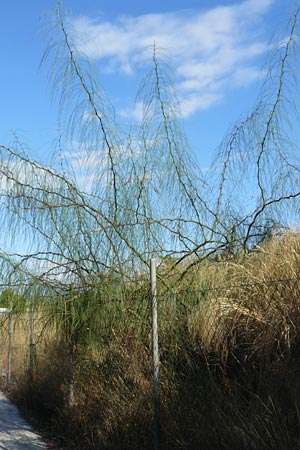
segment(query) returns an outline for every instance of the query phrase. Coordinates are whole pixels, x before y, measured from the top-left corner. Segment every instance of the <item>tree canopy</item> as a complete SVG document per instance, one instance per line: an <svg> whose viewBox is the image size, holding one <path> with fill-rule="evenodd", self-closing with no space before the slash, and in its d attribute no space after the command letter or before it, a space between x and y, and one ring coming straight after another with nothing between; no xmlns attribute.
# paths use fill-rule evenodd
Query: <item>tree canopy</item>
<svg viewBox="0 0 300 450"><path fill-rule="evenodd" d="M1 201L1 228L7 239L7 248L1 248L2 285L7 286L31 286L60 291L70 285L92 286L104 276L114 274L124 281L148 268L151 256L166 261L164 283L168 286L168 275L178 266L182 277L203 259L226 252L246 251L270 234L275 226L284 227L299 220L299 87L299 49L298 45L299 21L299 8L292 13L285 38L273 43L268 72L254 109L229 130L219 148L211 168L204 176L189 146L180 115L180 107L172 80L172 70L164 60L154 42L150 70L145 74L136 99L143 104L143 117L140 123L122 124L117 122L113 106L103 93L96 69L76 47L68 17L64 15L62 6L58 3L53 15L49 39L41 64L47 70L50 89L59 103L57 144L53 149L52 166L46 166L33 159L16 135L11 145L0 145Z"/></svg>

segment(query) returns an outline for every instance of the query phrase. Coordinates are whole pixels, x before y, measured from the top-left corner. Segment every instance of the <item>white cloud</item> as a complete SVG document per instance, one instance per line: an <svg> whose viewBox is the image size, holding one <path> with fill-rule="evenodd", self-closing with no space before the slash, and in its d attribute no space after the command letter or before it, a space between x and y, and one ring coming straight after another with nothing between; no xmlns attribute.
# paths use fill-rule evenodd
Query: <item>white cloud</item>
<svg viewBox="0 0 300 450"><path fill-rule="evenodd" d="M76 40L77 47L91 58L104 61L107 69L129 75L133 74L137 65L149 60L154 42L158 48L166 50L173 60L173 65L177 68L179 97L181 101L184 115L188 115L200 109L208 108L217 101L221 100L226 88L233 86L240 86L243 73L248 84L258 76L257 58L269 49L259 32L259 21L276 0L244 0L228 6L221 6L202 12L185 10L172 13L148 14L135 17L129 16L118 17L114 22L83 17L72 20L76 36L81 36ZM133 114L140 117L140 109Z"/></svg>
<svg viewBox="0 0 300 450"><path fill-rule="evenodd" d="M247 86L253 82L265 77L266 75L266 71L258 70L254 67L248 67L246 68L238 68L235 72L233 77L234 83L238 86Z"/></svg>
<svg viewBox="0 0 300 450"><path fill-rule="evenodd" d="M187 96L181 101L181 111L183 117L187 117L194 113L195 111L200 110L204 110L208 108L212 105L218 103L222 100L222 95L217 93L212 93L208 92L201 95L197 96L191 93Z"/></svg>
<svg viewBox="0 0 300 450"><path fill-rule="evenodd" d="M129 108L127 108L123 110L120 111L120 115L128 119L133 119L133 120L138 122L142 121L144 114L144 109L143 104L141 101L137 101L135 104L133 109Z"/></svg>
<svg viewBox="0 0 300 450"><path fill-rule="evenodd" d="M54 189L60 186L60 180L45 166L34 165L29 162L22 159L8 159L4 158L0 163L0 194L3 195L9 194L13 196L22 194L22 189L41 187L46 186L50 189Z"/></svg>
<svg viewBox="0 0 300 450"><path fill-rule="evenodd" d="M108 149L104 147L101 143L81 143L77 141L72 141L68 143L68 150L60 155L62 159L64 167L67 171L70 178L74 180L79 188L86 192L91 192L96 188L99 192L101 188L105 189L107 186L107 182L111 174L111 164ZM132 139L129 145L120 145L112 148L111 151L113 158L116 171L121 174L123 167L126 173L129 165L137 160L141 157L141 143L137 140Z"/></svg>
<svg viewBox="0 0 300 450"><path fill-rule="evenodd" d="M245 13L256 14L265 13L270 6L274 3L274 0L245 0L241 6L241 9L245 11Z"/></svg>

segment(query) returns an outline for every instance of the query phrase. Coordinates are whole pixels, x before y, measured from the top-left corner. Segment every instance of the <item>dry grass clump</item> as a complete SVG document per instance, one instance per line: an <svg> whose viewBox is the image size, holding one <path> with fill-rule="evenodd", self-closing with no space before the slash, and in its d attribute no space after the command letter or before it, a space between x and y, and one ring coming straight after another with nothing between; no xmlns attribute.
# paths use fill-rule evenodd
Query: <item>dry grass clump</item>
<svg viewBox="0 0 300 450"><path fill-rule="evenodd" d="M300 277L300 238L286 234L281 240L273 240L262 247L260 253L250 254L243 264L238 264L233 260L226 263L222 269L226 279L226 284L218 289L209 291L201 307L190 319L190 329L193 339L199 340L201 347L208 352L217 352L224 361L232 351L237 355L243 353L240 357L249 359L258 356L267 360L273 359L275 354L279 357L286 357L291 354L291 349L299 337L300 315Z"/></svg>
<svg viewBox="0 0 300 450"><path fill-rule="evenodd" d="M25 413L37 414L38 426L47 424L47 429L52 428L52 432L59 440L60 448L75 449L96 449L139 448L148 449L152 448L152 386L150 352L141 341L136 339L136 332L128 330L127 336L117 337L106 344L94 342L87 345L77 346L75 355L74 376L74 388L75 400L73 404L69 404L68 397L68 386L67 345L63 342L58 345L49 344L48 359L40 360L39 369L32 382L28 384L28 379L21 376L11 392L12 397L21 405Z"/></svg>

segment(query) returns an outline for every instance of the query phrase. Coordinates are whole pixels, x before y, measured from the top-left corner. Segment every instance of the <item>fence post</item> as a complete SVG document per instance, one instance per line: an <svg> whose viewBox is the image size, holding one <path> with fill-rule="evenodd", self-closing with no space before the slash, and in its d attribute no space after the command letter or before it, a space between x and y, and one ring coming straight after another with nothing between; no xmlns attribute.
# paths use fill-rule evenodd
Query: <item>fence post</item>
<svg viewBox="0 0 300 450"><path fill-rule="evenodd" d="M74 384L74 332L73 315L73 311L72 298L66 300L65 306L66 310L66 318L67 320L66 325L67 351L68 367L67 365L68 375L68 401L69 407L73 407L75 403Z"/></svg>
<svg viewBox="0 0 300 450"><path fill-rule="evenodd" d="M160 446L160 422L159 399L160 394L159 391L159 359L158 336L158 327L157 304L157 293L156 270L156 261L153 257L150 262L150 275L151 291L152 313L152 341L153 363L153 380L154 402L154 438L155 450L159 450Z"/></svg>
<svg viewBox="0 0 300 450"><path fill-rule="evenodd" d="M6 387L9 388L11 383L12 360L12 344L13 324L13 306L11 301L9 309L9 315L8 320L9 318L8 329L8 363L7 374Z"/></svg>
<svg viewBox="0 0 300 450"><path fill-rule="evenodd" d="M34 303L32 299L30 301L29 319L30 321L30 332L29 353L29 377L30 383L33 379L34 359L35 344L34 341Z"/></svg>
<svg viewBox="0 0 300 450"><path fill-rule="evenodd" d="M73 345L72 338L71 338L68 343L68 388L69 392L68 393L68 402L70 407L74 406L75 399L74 392L74 350Z"/></svg>

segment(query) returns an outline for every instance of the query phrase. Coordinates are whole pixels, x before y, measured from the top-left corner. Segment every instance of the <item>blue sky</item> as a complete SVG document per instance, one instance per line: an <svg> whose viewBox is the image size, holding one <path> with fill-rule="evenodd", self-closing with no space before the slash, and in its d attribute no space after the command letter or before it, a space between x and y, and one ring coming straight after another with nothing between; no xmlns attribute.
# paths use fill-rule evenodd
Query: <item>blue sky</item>
<svg viewBox="0 0 300 450"><path fill-rule="evenodd" d="M86 53L98 67L104 90L112 101L120 117L139 118L141 108L133 103L147 60L151 55L147 49L154 41L159 49L164 49L174 70L174 80L181 105L184 124L192 149L196 153L200 166L205 169L209 164L213 152L230 126L253 105L263 79L265 66L270 50L270 40L287 22L293 1L281 0L246 0L242 1L210 0L175 0L129 1L65 0L65 7L71 11L70 19L76 32L77 47ZM0 19L1 65L0 77L1 103L0 143L7 144L12 131L17 131L36 157L48 154L55 136L57 111L56 105L51 103L45 72L38 69L45 46L43 25L51 13L56 1L44 0L29 0L25 2L3 2Z"/></svg>

